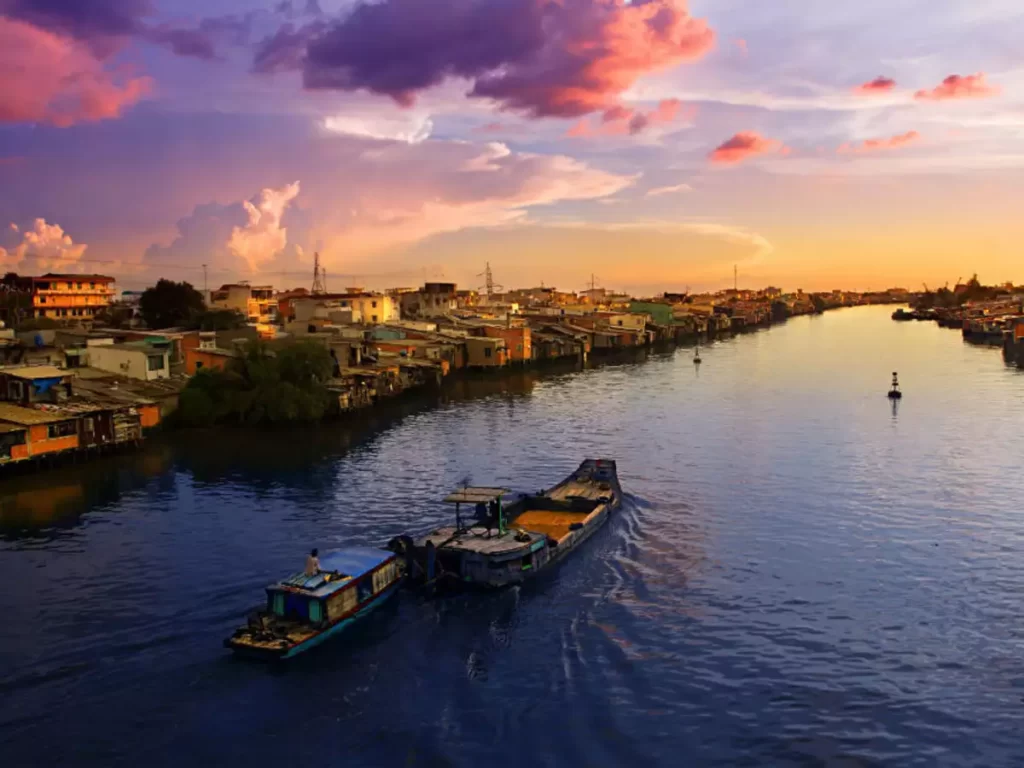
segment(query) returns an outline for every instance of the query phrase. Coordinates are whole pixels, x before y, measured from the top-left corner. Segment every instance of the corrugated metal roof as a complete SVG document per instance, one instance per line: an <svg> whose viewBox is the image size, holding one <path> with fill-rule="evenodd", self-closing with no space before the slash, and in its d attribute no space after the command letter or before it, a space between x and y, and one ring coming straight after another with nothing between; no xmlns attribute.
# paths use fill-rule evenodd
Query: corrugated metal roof
<svg viewBox="0 0 1024 768"><path fill-rule="evenodd" d="M69 420L68 414L58 415L34 409L13 405L9 403L0 403L0 421L4 421L22 425L36 425L52 423Z"/></svg>
<svg viewBox="0 0 1024 768"><path fill-rule="evenodd" d="M18 378L33 380L34 379L42 379L59 378L75 375L71 371L60 369L54 366L48 365L39 365L37 366L26 366L10 368L0 368L0 373Z"/></svg>

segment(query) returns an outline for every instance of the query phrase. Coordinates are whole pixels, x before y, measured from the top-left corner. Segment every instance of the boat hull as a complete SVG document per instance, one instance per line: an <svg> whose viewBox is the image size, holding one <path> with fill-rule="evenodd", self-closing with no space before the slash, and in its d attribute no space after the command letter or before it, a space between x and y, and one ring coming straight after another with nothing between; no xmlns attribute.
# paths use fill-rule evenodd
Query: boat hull
<svg viewBox="0 0 1024 768"><path fill-rule="evenodd" d="M232 638L225 640L224 645L240 657L269 661L278 661L290 659L315 648L328 640L336 637L381 606L398 592L402 580L397 580L359 607L350 615L341 619L301 642L292 645L276 648L260 647Z"/></svg>

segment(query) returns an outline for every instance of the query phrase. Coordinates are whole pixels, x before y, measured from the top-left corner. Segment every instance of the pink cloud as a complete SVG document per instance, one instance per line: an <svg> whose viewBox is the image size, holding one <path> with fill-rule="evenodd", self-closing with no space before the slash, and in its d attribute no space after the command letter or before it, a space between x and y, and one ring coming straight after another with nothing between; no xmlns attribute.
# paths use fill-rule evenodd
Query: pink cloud
<svg viewBox="0 0 1024 768"><path fill-rule="evenodd" d="M1000 87L986 83L986 73L980 72L975 74L963 76L955 74L947 76L938 86L931 90L920 90L915 93L915 99L933 101L992 97L1000 93Z"/></svg>
<svg viewBox="0 0 1024 768"><path fill-rule="evenodd" d="M135 103L149 92L153 83L149 78L125 76L106 68L89 47L72 39L45 30L28 23L0 17L0 122L40 122L65 127L80 122L95 121L118 117L125 108Z"/></svg>
<svg viewBox="0 0 1024 768"><path fill-rule="evenodd" d="M861 95L877 95L890 92L896 87L896 81L890 78L879 76L872 80L857 86L853 89L854 93Z"/></svg>
<svg viewBox="0 0 1024 768"><path fill-rule="evenodd" d="M656 108L648 112L644 112L618 105L609 108L602 113L600 123L595 129L586 118L574 124L567 133L568 137L587 137L597 135L636 135L652 125L672 123L679 115L684 104L678 99L661 100Z"/></svg>
<svg viewBox="0 0 1024 768"><path fill-rule="evenodd" d="M327 27L320 22L268 38L259 46L254 64L256 72L301 68L306 89L365 90L389 96L404 107L412 104L419 92L455 77L473 80L469 96L493 100L503 109L518 111L533 117L578 117L615 108L621 95L642 75L702 57L713 47L715 35L705 21L691 17L685 0L457 0L440 6L420 0L387 0L359 5L343 19Z"/></svg>
<svg viewBox="0 0 1024 768"><path fill-rule="evenodd" d="M45 219L38 218L34 220L32 228L22 231L22 241L10 251L0 246L0 265L8 269L18 268L31 270L66 269L75 265L82 257L88 246L84 244L75 244L70 236L66 234L60 225L47 223ZM14 232L21 232L15 223L10 223L10 229Z"/></svg>
<svg viewBox="0 0 1024 768"><path fill-rule="evenodd" d="M740 38L733 41L736 46L744 56L748 56L748 45L745 39Z"/></svg>
<svg viewBox="0 0 1024 768"><path fill-rule="evenodd" d="M917 131L913 130L902 134L882 139L869 139L856 144L844 143L836 151L841 154L856 153L869 153L896 149L917 142L921 137Z"/></svg>
<svg viewBox="0 0 1024 768"><path fill-rule="evenodd" d="M752 130L738 133L717 147L709 156L710 161L717 164L736 164L757 155L779 152L789 155L789 148L784 146L779 140L765 138Z"/></svg>

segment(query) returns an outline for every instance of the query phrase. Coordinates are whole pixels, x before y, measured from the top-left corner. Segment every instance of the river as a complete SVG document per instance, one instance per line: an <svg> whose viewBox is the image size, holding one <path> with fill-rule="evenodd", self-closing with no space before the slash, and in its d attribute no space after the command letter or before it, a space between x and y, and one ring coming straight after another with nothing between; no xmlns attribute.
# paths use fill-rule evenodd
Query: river
<svg viewBox="0 0 1024 768"><path fill-rule="evenodd" d="M343 765L347 766L1022 765L1024 710L1024 372L1005 367L998 350L965 344L958 333L927 323L893 323L885 306L829 312L711 344L696 368L689 349L649 354L637 362L461 383L435 403L408 401L350 429L337 425L266 433L202 432L158 437L141 451L44 474L0 480L0 764L7 766ZM616 458L628 501L607 527L549 577L522 589L430 601L405 594L348 634L280 668L233 660L220 643L261 599L264 584L301 566L310 546L383 543L395 532L423 529L449 517L439 500L462 480L532 489L550 486L588 456ZM884 395L897 369L906 395L895 407Z"/></svg>

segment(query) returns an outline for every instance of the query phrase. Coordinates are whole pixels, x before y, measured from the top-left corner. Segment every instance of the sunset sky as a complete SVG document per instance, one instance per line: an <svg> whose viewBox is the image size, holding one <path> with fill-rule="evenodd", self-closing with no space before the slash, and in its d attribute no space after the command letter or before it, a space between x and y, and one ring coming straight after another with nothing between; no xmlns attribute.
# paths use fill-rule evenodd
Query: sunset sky
<svg viewBox="0 0 1024 768"><path fill-rule="evenodd" d="M444 278L475 288L488 260L498 282L510 287L543 283L578 291L595 275L600 285L640 293L731 286L734 263L743 285L815 289L937 285L977 272L984 282L1024 281L1024 9L1021 0L859 0L376 0L0 0L0 267L26 274L56 269L114 274L125 288L142 288L160 275L202 286L205 262L211 287L239 278L286 287L311 283L313 251L320 250L332 290L355 284L381 288Z"/></svg>

